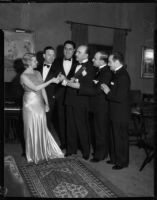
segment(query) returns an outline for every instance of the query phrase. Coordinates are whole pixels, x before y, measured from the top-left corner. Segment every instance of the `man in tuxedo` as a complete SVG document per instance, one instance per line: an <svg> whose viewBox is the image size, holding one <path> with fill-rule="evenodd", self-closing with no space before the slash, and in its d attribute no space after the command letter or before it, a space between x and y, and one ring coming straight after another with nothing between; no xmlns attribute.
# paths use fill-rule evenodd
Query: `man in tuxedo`
<svg viewBox="0 0 157 200"><path fill-rule="evenodd" d="M53 63L55 58L55 51L53 47L49 46L48 46L44 48L43 54L44 62L40 64L39 63L38 69L41 73L42 77L45 82L52 78L57 76L58 75ZM55 97L55 90L56 84L51 84L45 88L47 94L49 105L49 112L46 112L47 121L47 125L50 132L51 132L52 126L52 122L54 117L54 113Z"/></svg>
<svg viewBox="0 0 157 200"><path fill-rule="evenodd" d="M64 81L56 86L56 102L57 120L58 124L57 129L59 130L57 130L61 144L60 148L63 149L67 148L66 147L66 107L64 103L66 92L67 88L64 85ZM70 79L73 75L75 70L76 64L75 58L73 57L75 50L76 44L72 41L69 40L65 42L63 48L63 58L60 58L56 59L54 63L57 71L65 76L66 79Z"/></svg>
<svg viewBox="0 0 157 200"><path fill-rule="evenodd" d="M89 52L88 47L89 46L83 45L82 45L77 48L76 54L76 60L78 61L78 65L76 67L74 75L71 79L72 80L67 80L65 79L63 80L67 88L65 103L67 107L67 114L66 112L67 120L67 149L66 156L72 155L77 153L78 143L79 142L82 153L84 159L89 160L90 150L89 132L88 115L89 103L89 99L88 95L86 95L84 91L82 95L81 93L84 87L87 89L87 88L91 87L92 81L95 75L94 70L92 66L92 64L88 59Z"/></svg>
<svg viewBox="0 0 157 200"><path fill-rule="evenodd" d="M114 52L109 56L109 60L108 64L113 72L113 77L111 83L110 82L111 86L110 89L106 84L102 84L101 86L103 91L105 92L110 103L110 116L112 129L110 137L110 160L106 163L113 164L115 165L111 168L116 170L121 169L128 166L129 162L129 145L128 126L130 111L129 92L130 94L130 82L131 84L130 78L125 66L124 65L124 59L122 54L118 52Z"/></svg>
<svg viewBox="0 0 157 200"><path fill-rule="evenodd" d="M97 71L95 76L93 82L94 87L92 88L93 90L93 94L94 96L89 97L90 103L90 110L93 115L94 133L94 157L89 161L94 162L98 162L104 159L108 156L108 145L109 125L109 115L108 110L109 106L108 101L105 94L101 89L100 84L104 83L109 86L112 76L112 72L107 64L108 62L108 56L105 52L101 51L97 52L96 52L92 61L93 61L93 65L97 68Z"/></svg>

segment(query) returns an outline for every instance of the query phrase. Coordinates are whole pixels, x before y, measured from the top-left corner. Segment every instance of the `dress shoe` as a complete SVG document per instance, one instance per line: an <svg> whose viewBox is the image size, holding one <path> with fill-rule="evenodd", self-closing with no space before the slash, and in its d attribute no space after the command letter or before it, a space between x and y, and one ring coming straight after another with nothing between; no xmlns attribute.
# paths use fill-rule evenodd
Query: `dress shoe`
<svg viewBox="0 0 157 200"><path fill-rule="evenodd" d="M90 162L97 162L102 161L96 158L92 158L91 160L90 158Z"/></svg>
<svg viewBox="0 0 157 200"><path fill-rule="evenodd" d="M62 150L66 149L65 145L60 145L60 149Z"/></svg>
<svg viewBox="0 0 157 200"><path fill-rule="evenodd" d="M69 153L67 153L66 152L65 157L71 156L73 154Z"/></svg>
<svg viewBox="0 0 157 200"><path fill-rule="evenodd" d="M66 153L65 156L66 157L78 154L76 153Z"/></svg>
<svg viewBox="0 0 157 200"><path fill-rule="evenodd" d="M83 156L83 159L88 160L89 159L89 155L85 155L87 156Z"/></svg>
<svg viewBox="0 0 157 200"><path fill-rule="evenodd" d="M24 151L21 155L22 157L26 157L26 155Z"/></svg>
<svg viewBox="0 0 157 200"><path fill-rule="evenodd" d="M96 158L92 158L91 160L90 158L90 162L99 162L105 159L106 158L100 159Z"/></svg>
<svg viewBox="0 0 157 200"><path fill-rule="evenodd" d="M115 164L113 161L109 160L107 160L106 163L109 164Z"/></svg>
<svg viewBox="0 0 157 200"><path fill-rule="evenodd" d="M127 165L114 165L112 168L112 169L117 170L123 169L124 168L129 166Z"/></svg>

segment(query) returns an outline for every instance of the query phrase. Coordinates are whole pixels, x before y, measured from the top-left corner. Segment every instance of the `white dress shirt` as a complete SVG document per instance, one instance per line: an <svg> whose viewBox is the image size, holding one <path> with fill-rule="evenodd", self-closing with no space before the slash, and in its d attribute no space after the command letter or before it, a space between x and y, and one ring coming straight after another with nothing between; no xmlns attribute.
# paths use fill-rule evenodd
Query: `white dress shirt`
<svg viewBox="0 0 157 200"><path fill-rule="evenodd" d="M105 67L106 65L107 64L100 66L99 65L99 70Z"/></svg>
<svg viewBox="0 0 157 200"><path fill-rule="evenodd" d="M43 72L42 77L43 75L43 80L44 82L46 78L51 67L51 64L48 65L50 65L49 69L48 67L43 65Z"/></svg>
<svg viewBox="0 0 157 200"><path fill-rule="evenodd" d="M67 77L67 75L68 75L72 65L72 59L70 60L63 60L63 65L64 71Z"/></svg>

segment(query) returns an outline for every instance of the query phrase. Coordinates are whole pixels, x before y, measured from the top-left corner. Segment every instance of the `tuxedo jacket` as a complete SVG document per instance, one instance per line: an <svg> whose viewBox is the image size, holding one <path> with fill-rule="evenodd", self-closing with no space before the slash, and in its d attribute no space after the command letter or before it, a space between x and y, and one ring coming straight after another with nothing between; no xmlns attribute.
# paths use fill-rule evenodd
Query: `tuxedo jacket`
<svg viewBox="0 0 157 200"><path fill-rule="evenodd" d="M52 83L46 87L45 88L47 95L49 103L51 102L49 101L53 100L51 99L55 97L55 89L57 84L53 83ZM52 65L50 69L44 82L46 82L52 78L57 76L58 75L57 73L57 69L56 71L55 66L53 62ZM41 74L42 76L43 74L43 63L42 63L40 64L39 64L37 69Z"/></svg>
<svg viewBox="0 0 157 200"><path fill-rule="evenodd" d="M101 83L102 84L104 83L110 87L110 83L112 78L112 72L109 67L110 66L107 66L103 67L104 68L98 70L94 79L95 81L96 79L97 83L96 85L93 81L93 96L90 96L89 100L91 111L94 109L99 108L97 107L102 107L103 105L103 113L104 111L107 112L108 110L108 102L109 102L107 98L106 99L106 94L102 91L101 87Z"/></svg>
<svg viewBox="0 0 157 200"><path fill-rule="evenodd" d="M68 86L67 87L67 91L66 95L65 102L66 105L77 106L83 106L88 108L89 106L89 97L88 88L89 90L92 86L92 80L93 80L95 75L95 71L91 62L89 61L87 62L82 64L82 67L75 73L73 77L78 80L78 81L80 84L80 88L78 89L72 88Z"/></svg>
<svg viewBox="0 0 157 200"><path fill-rule="evenodd" d="M64 70L63 63L63 58L59 58L57 59L56 59L54 63L57 74L61 73L68 79L70 79L74 74L76 66L77 63L75 59L73 57L71 68L68 74L69 75L66 75ZM63 86L61 83L57 85L55 89L55 94L57 102L58 102L63 105L64 104L65 96L67 88L68 87Z"/></svg>
<svg viewBox="0 0 157 200"><path fill-rule="evenodd" d="M110 84L112 76L112 72L109 67L110 66L106 66L98 70L95 69L95 73L94 80L92 80L92 84L90 88L86 88L85 86L81 92L81 94L87 93L90 97L90 102L95 105L102 104L103 102L103 104L107 102L108 100L107 101L105 93L101 90L101 84L104 83L108 85L109 87L110 85ZM96 82L96 83L94 82L95 80Z"/></svg>
<svg viewBox="0 0 157 200"><path fill-rule="evenodd" d="M130 85L131 83L129 75L127 71L124 66L123 67L116 71L113 75L110 85L111 85L110 90L110 91L107 95L107 99L109 100L110 116L110 117L112 121L121 122L128 122L130 115L130 102L129 98L130 90Z"/></svg>

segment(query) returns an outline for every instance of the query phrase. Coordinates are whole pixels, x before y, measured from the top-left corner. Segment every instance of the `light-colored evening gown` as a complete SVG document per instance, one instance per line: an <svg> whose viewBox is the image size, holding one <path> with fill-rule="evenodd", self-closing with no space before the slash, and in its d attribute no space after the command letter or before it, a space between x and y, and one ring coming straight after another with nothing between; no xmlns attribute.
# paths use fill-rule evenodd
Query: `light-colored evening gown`
<svg viewBox="0 0 157 200"><path fill-rule="evenodd" d="M33 162L37 164L39 161L51 159L56 158L63 158L64 156L63 152L61 150L58 145L49 131L47 127L44 98L43 99L41 90L37 91L34 91L26 86L25 84L21 82L25 92L24 91L23 100L23 107L22 109L23 113L24 131L25 143L26 153L26 157L28 162ZM42 84L43 83L42 78L39 72L36 71L34 74L26 74L31 81L36 85Z"/></svg>

